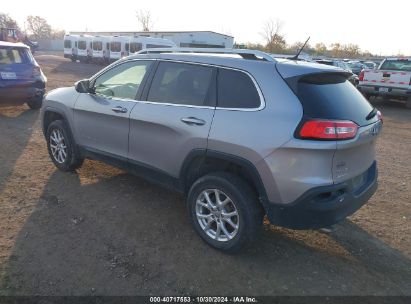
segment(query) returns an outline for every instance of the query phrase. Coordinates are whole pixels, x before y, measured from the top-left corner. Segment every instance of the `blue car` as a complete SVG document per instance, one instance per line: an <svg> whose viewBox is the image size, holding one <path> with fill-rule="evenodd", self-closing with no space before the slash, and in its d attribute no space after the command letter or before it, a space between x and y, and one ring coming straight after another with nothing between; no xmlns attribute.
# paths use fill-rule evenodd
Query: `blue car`
<svg viewBox="0 0 411 304"><path fill-rule="evenodd" d="M41 107L47 79L33 56L28 46L24 44L7 42L0 41L0 103L15 104L21 104L26 102L31 109L38 109Z"/></svg>

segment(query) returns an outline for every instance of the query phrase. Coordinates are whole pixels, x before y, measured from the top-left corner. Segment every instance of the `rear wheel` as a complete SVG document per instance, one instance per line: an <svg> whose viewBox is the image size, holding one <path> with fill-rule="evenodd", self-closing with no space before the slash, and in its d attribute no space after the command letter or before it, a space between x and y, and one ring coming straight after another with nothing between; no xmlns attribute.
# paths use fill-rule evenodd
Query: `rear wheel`
<svg viewBox="0 0 411 304"><path fill-rule="evenodd" d="M189 213L192 224L199 235L206 243L217 249L230 253L236 252L248 245L255 239L262 225L262 221L264 213L262 208L257 199L256 195L247 183L237 176L224 172L220 172L207 175L197 180L192 186L188 195L187 201Z"/></svg>
<svg viewBox="0 0 411 304"><path fill-rule="evenodd" d="M48 128L46 134L48 151L51 159L57 168L63 171L72 171L80 167L83 163L83 159L80 155L76 148L73 140L70 133L65 124L62 120L56 120L51 123Z"/></svg>

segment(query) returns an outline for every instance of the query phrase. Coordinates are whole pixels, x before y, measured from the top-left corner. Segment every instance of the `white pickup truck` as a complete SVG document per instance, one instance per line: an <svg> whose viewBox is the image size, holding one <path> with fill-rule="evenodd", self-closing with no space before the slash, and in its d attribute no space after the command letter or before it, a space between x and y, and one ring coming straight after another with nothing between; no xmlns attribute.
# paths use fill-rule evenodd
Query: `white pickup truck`
<svg viewBox="0 0 411 304"><path fill-rule="evenodd" d="M366 69L361 72L359 76L359 89L368 100L371 96L381 96L385 99L394 99L405 100L407 108L411 108L411 57L402 57L400 58L386 58L377 69Z"/></svg>

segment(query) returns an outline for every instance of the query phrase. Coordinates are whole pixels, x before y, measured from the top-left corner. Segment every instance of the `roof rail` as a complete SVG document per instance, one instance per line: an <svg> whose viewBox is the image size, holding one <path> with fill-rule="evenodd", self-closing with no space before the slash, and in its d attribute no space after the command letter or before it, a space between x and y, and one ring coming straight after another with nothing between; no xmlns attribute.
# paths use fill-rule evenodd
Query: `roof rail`
<svg viewBox="0 0 411 304"><path fill-rule="evenodd" d="M269 61L274 62L276 61L273 57L266 53L261 51L256 50L240 49L216 48L151 48L147 49L144 49L135 54L140 54L171 53L193 53L216 54L235 54L240 56L245 59L258 60Z"/></svg>

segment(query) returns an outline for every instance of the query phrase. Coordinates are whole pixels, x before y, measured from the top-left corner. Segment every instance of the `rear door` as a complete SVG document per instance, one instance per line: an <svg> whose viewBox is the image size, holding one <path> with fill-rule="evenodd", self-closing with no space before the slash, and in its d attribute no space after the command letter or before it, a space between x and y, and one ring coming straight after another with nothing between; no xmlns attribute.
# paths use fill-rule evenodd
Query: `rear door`
<svg viewBox="0 0 411 304"><path fill-rule="evenodd" d="M91 151L105 154L126 160L128 152L129 120L130 114L136 104L135 100L142 90L142 84L153 61L144 61L134 60L119 64L103 73L93 80L93 86L95 93L81 93L76 102L74 112L75 129L79 144Z"/></svg>
<svg viewBox="0 0 411 304"><path fill-rule="evenodd" d="M334 154L332 167L333 179L336 184L357 176L370 168L375 160L375 150L376 136L380 132L381 123L372 107L362 95L345 77L331 74L322 74L303 78L298 82L297 89L297 95L303 105L305 119L314 119L344 121L351 121L358 125L357 135L353 139L336 141L336 150Z"/></svg>
<svg viewBox="0 0 411 304"><path fill-rule="evenodd" d="M215 68L202 65L163 61L158 66L151 82L144 95L146 101L139 102L133 109L130 116L130 142L129 157L131 165L148 167L175 177L179 176L179 171L186 156L194 149L207 149L207 139L215 109Z"/></svg>

